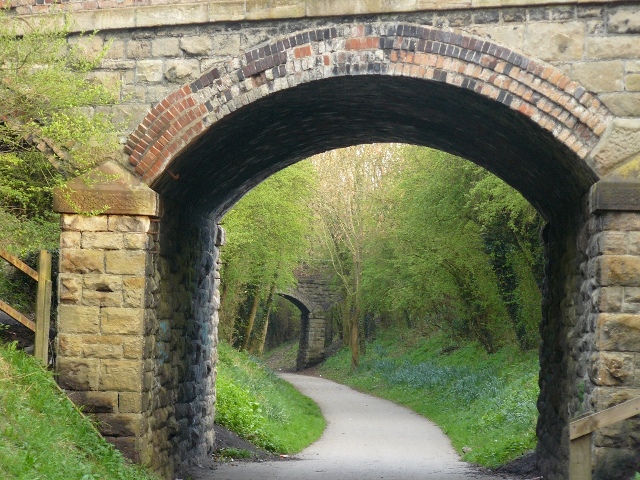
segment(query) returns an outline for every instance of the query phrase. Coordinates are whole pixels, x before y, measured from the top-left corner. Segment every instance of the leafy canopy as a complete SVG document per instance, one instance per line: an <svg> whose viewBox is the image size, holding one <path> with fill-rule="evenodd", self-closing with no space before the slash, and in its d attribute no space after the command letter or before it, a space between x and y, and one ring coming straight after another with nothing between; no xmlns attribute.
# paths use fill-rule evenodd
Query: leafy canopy
<svg viewBox="0 0 640 480"><path fill-rule="evenodd" d="M57 234L50 226L58 221L51 211L52 190L56 187L114 156L118 150L116 127L109 118L96 112L95 106L115 103L116 93L91 78L90 74L100 63L106 47L91 55L83 46L93 41L93 36L80 36L69 42L70 24L67 17L50 15L45 20L33 25L24 20L10 19L5 12L0 12L0 227L0 241L16 253L53 245Z"/></svg>

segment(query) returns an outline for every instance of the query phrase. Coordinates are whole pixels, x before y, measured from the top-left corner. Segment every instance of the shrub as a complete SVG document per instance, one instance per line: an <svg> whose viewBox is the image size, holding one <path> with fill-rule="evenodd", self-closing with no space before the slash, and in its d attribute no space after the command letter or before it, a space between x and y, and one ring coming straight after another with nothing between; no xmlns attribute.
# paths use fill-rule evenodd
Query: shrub
<svg viewBox="0 0 640 480"><path fill-rule="evenodd" d="M217 399L216 422L244 437L257 439L265 422L260 405L255 397L247 390L237 385L227 378L219 376L217 380Z"/></svg>

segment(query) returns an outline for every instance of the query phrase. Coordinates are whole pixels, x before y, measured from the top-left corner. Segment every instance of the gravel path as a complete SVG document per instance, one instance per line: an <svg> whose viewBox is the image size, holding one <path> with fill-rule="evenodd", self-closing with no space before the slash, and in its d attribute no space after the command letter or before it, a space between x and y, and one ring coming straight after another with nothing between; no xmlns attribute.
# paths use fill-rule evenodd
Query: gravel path
<svg viewBox="0 0 640 480"><path fill-rule="evenodd" d="M347 480L396 479L461 480L465 479L494 480L506 478L483 474L459 459L446 436L430 421L405 408L390 402L357 392L345 386L317 377L293 374L281 374L283 378L318 403L327 421L327 427L321 438L290 461L234 462L189 472L194 480L219 480L280 479L284 480L313 479L343 479Z"/></svg>

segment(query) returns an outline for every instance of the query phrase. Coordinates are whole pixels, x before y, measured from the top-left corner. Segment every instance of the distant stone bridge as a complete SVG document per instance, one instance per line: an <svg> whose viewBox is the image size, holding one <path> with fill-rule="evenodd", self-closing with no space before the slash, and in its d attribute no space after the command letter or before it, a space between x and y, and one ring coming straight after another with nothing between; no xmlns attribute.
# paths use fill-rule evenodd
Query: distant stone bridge
<svg viewBox="0 0 640 480"><path fill-rule="evenodd" d="M543 308L538 435L539 464L546 479L568 478L569 420L584 413L598 411L640 394L640 40L640 1L536 0L214 0L190 2L151 0L68 0L49 8L40 0L13 0L11 13L37 20L43 9L72 9L78 30L101 30L93 39L70 35L90 52L112 42L96 77L121 89L121 103L107 110L128 124L120 162L105 163L100 169L119 175L110 184L76 185L76 200L88 208L111 206L103 215L88 218L74 213L60 196L55 205L62 214L58 363L59 384L100 419L104 434L123 451L169 478L177 464L208 454L213 444L218 294L218 220L242 195L273 173L315 153L359 143L402 142L433 147L457 154L489 169L521 192L549 222L543 234L547 261ZM637 418L597 432L592 438L593 468L597 479L623 479L640 464Z"/></svg>
<svg viewBox="0 0 640 480"><path fill-rule="evenodd" d="M340 296L332 286L330 280L324 275L305 275L297 274L298 282L296 288L292 288L285 292L279 292L281 296L294 304L301 311L301 333L296 368L300 370L314 366L324 360L325 356L326 325L330 318L331 308L340 300Z"/></svg>

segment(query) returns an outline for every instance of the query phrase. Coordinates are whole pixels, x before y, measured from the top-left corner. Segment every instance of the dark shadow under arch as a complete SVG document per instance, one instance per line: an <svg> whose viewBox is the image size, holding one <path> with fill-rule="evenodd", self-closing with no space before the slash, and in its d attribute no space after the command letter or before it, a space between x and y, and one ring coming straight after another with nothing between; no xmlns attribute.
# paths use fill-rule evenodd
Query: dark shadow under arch
<svg viewBox="0 0 640 480"><path fill-rule="evenodd" d="M306 315L308 316L311 311L311 306L307 305L304 301L290 294L286 293L277 293L281 296L296 306L300 311L303 316Z"/></svg>
<svg viewBox="0 0 640 480"><path fill-rule="evenodd" d="M299 160L324 151L356 144L379 142L401 142L433 147L464 157L488 169L517 189L548 219L563 215L569 206L577 204L598 177L587 165L550 133L541 129L524 116L502 104L472 92L446 84L411 78L379 75L341 77L315 81L277 92L227 115L181 153L152 185L159 193L218 218L245 193L271 174Z"/></svg>

